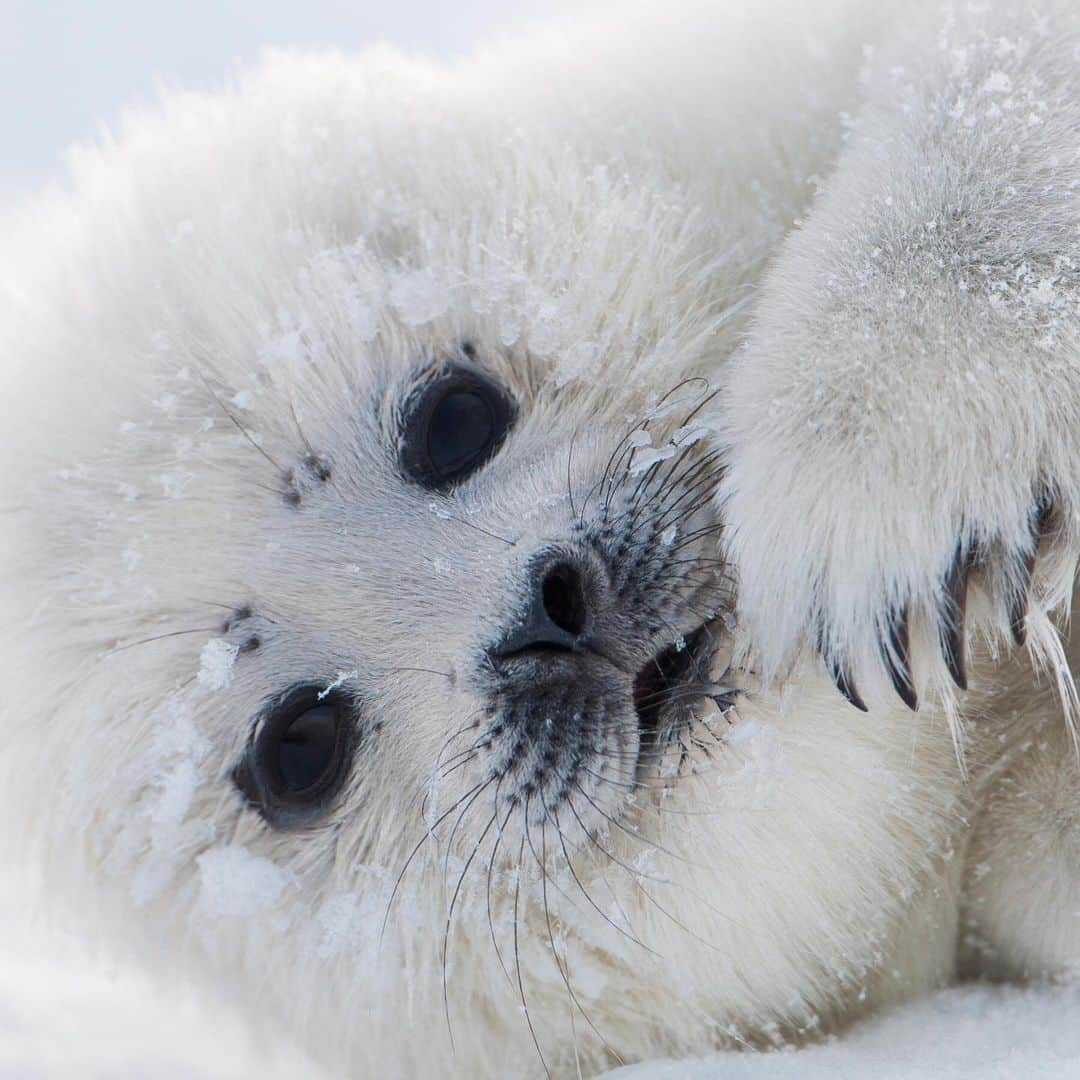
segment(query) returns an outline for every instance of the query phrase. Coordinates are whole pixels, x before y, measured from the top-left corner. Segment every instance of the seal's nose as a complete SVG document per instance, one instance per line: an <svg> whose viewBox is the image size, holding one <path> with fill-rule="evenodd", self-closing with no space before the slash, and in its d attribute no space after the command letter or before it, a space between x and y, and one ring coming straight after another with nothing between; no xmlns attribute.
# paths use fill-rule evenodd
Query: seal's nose
<svg viewBox="0 0 1080 1080"><path fill-rule="evenodd" d="M529 580L529 605L520 619L491 652L502 660L527 651L580 651L588 619L585 578L588 571L583 562L565 553L547 553L533 562Z"/></svg>

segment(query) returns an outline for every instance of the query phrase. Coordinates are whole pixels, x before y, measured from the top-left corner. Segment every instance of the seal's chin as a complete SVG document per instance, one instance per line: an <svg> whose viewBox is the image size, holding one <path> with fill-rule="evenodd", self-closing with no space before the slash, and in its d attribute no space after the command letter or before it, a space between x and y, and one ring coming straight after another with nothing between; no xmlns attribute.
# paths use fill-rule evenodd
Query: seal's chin
<svg viewBox="0 0 1080 1080"><path fill-rule="evenodd" d="M683 726L706 699L715 696L717 688L713 682L711 668L717 650L712 627L707 620L690 634L655 654L635 676L633 696L639 729L638 773L647 773L658 763Z"/></svg>

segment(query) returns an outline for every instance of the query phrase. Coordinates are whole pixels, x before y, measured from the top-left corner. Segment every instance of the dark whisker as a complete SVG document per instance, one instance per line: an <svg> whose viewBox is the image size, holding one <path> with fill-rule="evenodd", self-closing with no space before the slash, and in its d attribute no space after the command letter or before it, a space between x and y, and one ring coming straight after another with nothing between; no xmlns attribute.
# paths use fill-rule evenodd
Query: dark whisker
<svg viewBox="0 0 1080 1080"><path fill-rule="evenodd" d="M431 827L426 829L420 839L410 853L396 878L381 925L379 939L379 950L381 950L386 928L393 904L407 870L422 847L434 834L435 829L460 806L463 801L471 796L483 783L483 781L467 792L436 820Z"/></svg>
<svg viewBox="0 0 1080 1080"><path fill-rule="evenodd" d="M694 938L714 951L720 951L718 947L697 935L667 911L641 884L640 879L652 880L667 885L671 882L647 874L629 867L601 845L597 839L591 836L593 843L613 862L628 874L632 883L642 894L652 904L675 925ZM567 804L577 817L577 811L573 806L572 800L568 799Z"/></svg>
<svg viewBox="0 0 1080 1080"><path fill-rule="evenodd" d="M525 840L523 835L517 862L518 871L515 884L513 926L513 947L518 991L532 1040L543 1067L546 1075L550 1080L551 1074L543 1054L533 1025L524 990L520 960L519 937L519 904L522 875L521 866L524 852ZM527 820L528 804L528 798L523 812Z"/></svg>
<svg viewBox="0 0 1080 1080"><path fill-rule="evenodd" d="M548 876L546 869L546 824L549 819L545 805L545 817L541 825L541 856L538 860L530 837L529 844L541 870L542 898L549 942L553 958L566 987L569 997L589 1026L597 1036L606 1050L613 1055L621 1066L626 1063L604 1037L578 998L571 984L567 965L565 969L559 958L554 939L547 893ZM528 836L528 827L526 821L526 835ZM575 1035L575 1053L576 1051L576 1033Z"/></svg>
<svg viewBox="0 0 1080 1080"><path fill-rule="evenodd" d="M678 861L688 865L696 865L689 860L672 852L665 847L640 835L629 829L620 822L602 810L580 785L575 782L574 786L600 816L625 834L638 842L661 852Z"/></svg>
<svg viewBox="0 0 1080 1080"><path fill-rule="evenodd" d="M646 945L613 921L608 914L599 907L579 879L565 845L564 833L559 822L557 811L553 809L551 813L553 814L555 826L567 867L578 888L586 900L608 925L629 940L654 956L658 957L661 955Z"/></svg>
<svg viewBox="0 0 1080 1080"><path fill-rule="evenodd" d="M440 508L437 515L441 520L448 520L472 529L478 532L512 547L516 547L517 541L510 539L465 519Z"/></svg>
<svg viewBox="0 0 1080 1080"><path fill-rule="evenodd" d="M448 911L444 933L442 956L442 986L445 1015L452 1054L454 1051L454 1041L448 1001L447 964L451 924L454 911L462 886L468 871L491 827L497 819L497 812L494 812L479 837L465 863L454 890ZM466 812L483 789L482 788L465 808ZM448 845L448 854L454 837L452 832Z"/></svg>
<svg viewBox="0 0 1080 1080"><path fill-rule="evenodd" d="M399 666L383 670L385 674L395 674L403 672L424 673L440 676L448 680L453 681L454 676L450 673L422 667Z"/></svg>
<svg viewBox="0 0 1080 1080"><path fill-rule="evenodd" d="M215 401L225 414L255 450L281 475L285 475L285 471L271 455L264 449L230 409L226 405L210 384L204 373L197 368L199 376L205 387Z"/></svg>
<svg viewBox="0 0 1080 1080"><path fill-rule="evenodd" d="M574 504L572 478L572 460L574 445L578 432L576 427L570 439L567 457L567 491L570 507L572 517L576 517L576 510Z"/></svg>
<svg viewBox="0 0 1080 1080"><path fill-rule="evenodd" d="M142 645L177 637L194 634L213 634L218 635L221 627L200 627L196 628L172 631L117 645L106 651L102 656L106 657Z"/></svg>
<svg viewBox="0 0 1080 1080"><path fill-rule="evenodd" d="M503 959L494 930L491 902L492 875L499 846L503 837L505 828L515 808L511 805L497 830L495 842L488 860L486 887L486 910L490 936L498 962L509 982L513 985L513 980ZM501 784L501 777L494 794L493 801L496 808L498 803L499 788Z"/></svg>

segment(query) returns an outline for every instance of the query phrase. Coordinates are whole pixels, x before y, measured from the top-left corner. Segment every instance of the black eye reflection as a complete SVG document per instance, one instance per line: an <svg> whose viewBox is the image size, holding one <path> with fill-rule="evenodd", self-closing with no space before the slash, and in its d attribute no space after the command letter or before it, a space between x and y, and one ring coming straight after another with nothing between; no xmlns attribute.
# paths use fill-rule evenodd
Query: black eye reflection
<svg viewBox="0 0 1080 1080"><path fill-rule="evenodd" d="M514 401L503 387L473 369L461 366L451 366L440 372L415 393L406 405L400 444L400 465L407 476L430 490L445 491L460 483L486 463L497 451L515 418L516 408Z"/></svg>
<svg viewBox="0 0 1080 1080"><path fill-rule="evenodd" d="M355 742L355 718L352 702L338 689L327 693L324 688L314 684L292 687L269 706L233 775L233 781L250 804L258 810L270 825L281 830L310 826L327 813L348 776Z"/></svg>

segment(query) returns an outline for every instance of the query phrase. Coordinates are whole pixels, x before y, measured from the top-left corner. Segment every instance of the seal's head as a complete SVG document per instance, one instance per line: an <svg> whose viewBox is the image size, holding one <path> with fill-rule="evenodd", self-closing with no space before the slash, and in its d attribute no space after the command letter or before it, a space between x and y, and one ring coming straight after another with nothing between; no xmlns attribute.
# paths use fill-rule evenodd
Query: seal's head
<svg viewBox="0 0 1080 1080"><path fill-rule="evenodd" d="M423 810L433 832L453 807L476 806L489 819L492 844L509 829L566 820L559 838L593 832L673 753L700 706L724 693L710 676L722 631L727 579L717 552L718 517L711 498L719 469L697 416L709 398L704 379L689 379L662 397L640 421L605 421L527 353L476 338L453 347L418 335L391 355L361 366L343 416L330 404L335 436L307 409L295 417L292 452L254 442L246 448L268 481L255 502L272 504L259 525L265 551L248 554L223 631L205 647L202 683L216 683L229 711L257 699L231 776L249 806L274 831L342 829L363 803L379 802L378 828L346 829L357 853L386 844L391 821L414 829ZM194 389L215 395L223 424L234 424L247 442L246 420L209 384Z"/></svg>
<svg viewBox="0 0 1080 1080"><path fill-rule="evenodd" d="M588 149L568 148L566 115L522 96L491 106L492 75L448 74L385 53L365 60L277 58L227 96L173 98L157 115L132 117L121 146L76 159L73 194L50 197L28 214L8 281L6 393L16 405L5 431L4 715L11 831L40 844L51 882L123 939L229 986L252 1013L287 1022L326 1058L380 1074L446 1072L454 1031L461 1072L505 1071L507 1056L560 1068L715 1044L728 1024L801 1026L858 986L920 870L892 857L896 822L861 810L900 804L888 763L915 768L908 740L886 723L849 738L856 716L830 689L803 697L799 728L785 728L772 699L739 698L726 662L733 623L709 428L714 387L758 253L710 180L677 175L612 117L579 116ZM846 863L847 841L875 857ZM812 841L828 831L840 862Z"/></svg>

